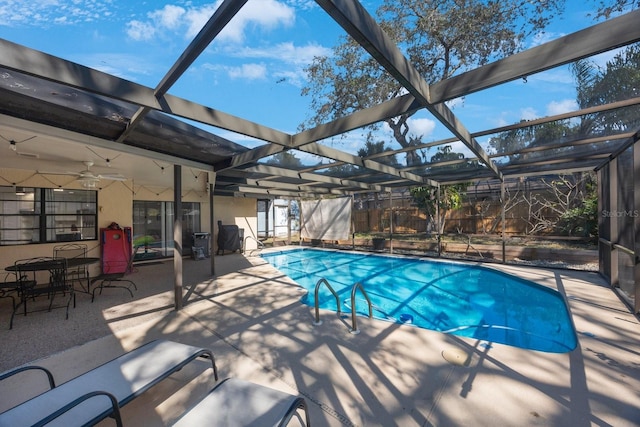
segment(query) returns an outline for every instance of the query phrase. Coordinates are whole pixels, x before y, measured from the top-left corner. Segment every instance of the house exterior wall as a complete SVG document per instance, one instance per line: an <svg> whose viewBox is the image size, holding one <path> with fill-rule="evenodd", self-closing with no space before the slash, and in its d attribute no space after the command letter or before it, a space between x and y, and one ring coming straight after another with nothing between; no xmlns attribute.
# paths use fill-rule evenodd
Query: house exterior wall
<svg viewBox="0 0 640 427"><path fill-rule="evenodd" d="M133 181L107 181L103 180L98 191L97 229L104 228L115 222L122 227L132 226L133 210L133 200L173 201L173 188L163 188L134 187ZM214 225L219 219L225 224L235 224L244 229L245 236L257 237L256 233L257 227L256 199L246 198L220 197L215 196L214 201ZM11 185L15 183L19 186L45 188L55 188L60 186L66 189L83 189L73 177L61 176L51 180L32 171L0 168L0 185ZM3 267L13 264L16 260L40 256L52 256L54 246L60 243L43 243L9 246L0 246L0 263ZM183 195L183 201L201 203L201 231L210 233L209 212L210 214L209 197L206 191L198 192L191 191ZM90 257L100 257L100 240L83 240L88 247ZM90 266L92 275L99 274L99 264ZM256 242L249 238L246 249L256 248ZM217 229L212 234L212 243L217 237Z"/></svg>

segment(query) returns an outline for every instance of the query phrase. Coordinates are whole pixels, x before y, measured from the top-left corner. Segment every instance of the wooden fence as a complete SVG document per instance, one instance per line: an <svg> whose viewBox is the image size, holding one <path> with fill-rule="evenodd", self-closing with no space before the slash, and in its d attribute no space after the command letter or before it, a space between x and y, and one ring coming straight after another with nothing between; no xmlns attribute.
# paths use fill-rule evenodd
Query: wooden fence
<svg viewBox="0 0 640 427"><path fill-rule="evenodd" d="M445 233L487 234L498 234L502 232L501 206L497 204L481 207L472 203L466 203L462 208L448 212L445 227ZM389 233L390 208L374 208L374 209L354 210L352 214L355 233ZM426 214L415 207L393 207L393 233L426 233L428 224ZM505 219L506 225L505 232L510 235L528 235L532 225L527 221L528 215L527 206L520 206L513 209L507 214ZM556 219L550 211L547 216L551 221Z"/></svg>

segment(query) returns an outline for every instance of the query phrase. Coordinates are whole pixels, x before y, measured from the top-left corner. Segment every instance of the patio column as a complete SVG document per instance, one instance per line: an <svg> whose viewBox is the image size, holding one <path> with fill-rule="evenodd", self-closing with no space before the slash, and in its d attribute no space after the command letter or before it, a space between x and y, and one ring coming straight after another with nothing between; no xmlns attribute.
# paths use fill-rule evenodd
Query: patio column
<svg viewBox="0 0 640 427"><path fill-rule="evenodd" d="M181 197L182 189L181 165L174 165L174 221L173 225L174 245L174 254L173 258L174 266L174 293L175 307L176 311L181 310L183 305L182 287L183 283L183 271L182 248L182 217L181 219L182 205Z"/></svg>
<svg viewBox="0 0 640 427"><path fill-rule="evenodd" d="M209 207L210 205L209 214L209 219L210 241L211 248L209 249L210 257L210 267L211 275L214 276L215 274L215 259L214 242L213 244L215 226L214 215L214 190L216 177L216 173L210 173L210 181L208 189L209 197Z"/></svg>
<svg viewBox="0 0 640 427"><path fill-rule="evenodd" d="M609 184L610 202L608 208L608 212L615 212L619 211L618 200L618 159L616 156L609 164ZM619 287L618 262L618 250L611 246L610 257L610 264L611 268L610 273L610 285L613 287ZM619 239L619 231L617 218L614 214L609 220L610 232L610 240L611 244L617 244Z"/></svg>
<svg viewBox="0 0 640 427"><path fill-rule="evenodd" d="M389 246L390 254L394 253L393 252L393 238L392 240L393 232L393 209L392 196L392 192L390 189L389 194L389 217L390 221L389 226L389 239L390 241Z"/></svg>
<svg viewBox="0 0 640 427"><path fill-rule="evenodd" d="M355 195L351 193L351 224L352 250L355 250L355 219L354 221L355 204L354 199Z"/></svg>
<svg viewBox="0 0 640 427"><path fill-rule="evenodd" d="M506 263L506 251L505 247L506 243L506 226L505 222L506 220L506 211L505 207L506 193L505 182L503 178L501 181L501 211L502 233L502 263Z"/></svg>
<svg viewBox="0 0 640 427"><path fill-rule="evenodd" d="M298 199L300 216L300 220L299 229L300 227L299 234L299 246L303 246L302 230L304 226L305 222L304 221L302 207L302 199L301 197Z"/></svg>
<svg viewBox="0 0 640 427"><path fill-rule="evenodd" d="M287 245L291 245L291 222L292 224L291 217L291 200L289 197L287 200L288 203L287 208Z"/></svg>
<svg viewBox="0 0 640 427"><path fill-rule="evenodd" d="M633 204L634 210L632 214L634 225L633 247L634 253L634 265L633 269L634 283L634 313L640 313L640 229L640 219L638 214L640 213L640 145L637 141L633 146L633 159L634 176L633 199Z"/></svg>
<svg viewBox="0 0 640 427"><path fill-rule="evenodd" d="M437 247L438 257L442 256L441 255L441 244L440 221L440 214L439 210L440 206L440 185L439 182L437 186L436 199L435 213L436 215L436 225L437 243Z"/></svg>

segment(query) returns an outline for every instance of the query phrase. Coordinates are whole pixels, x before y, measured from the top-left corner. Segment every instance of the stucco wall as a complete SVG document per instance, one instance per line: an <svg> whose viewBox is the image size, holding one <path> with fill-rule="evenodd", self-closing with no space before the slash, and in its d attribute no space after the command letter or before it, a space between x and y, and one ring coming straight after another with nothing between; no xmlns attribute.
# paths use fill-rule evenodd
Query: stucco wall
<svg viewBox="0 0 640 427"><path fill-rule="evenodd" d="M223 225L235 225L244 230L244 240L243 244L246 244L245 250L255 249L257 245L256 241L257 237L257 200L250 198L218 197L214 197L214 219L213 246L216 247L217 237L218 232L217 227L218 221L222 221ZM203 207L202 217L208 219L209 214L208 209L209 205L207 203L206 210L206 216L204 212L205 207Z"/></svg>
<svg viewBox="0 0 640 427"><path fill-rule="evenodd" d="M133 200L173 201L173 189L166 188L135 187L132 181L102 181L99 185L97 204L98 208L98 228L103 228L114 222L123 227L132 226ZM257 237L256 200L248 198L214 197L214 228L212 241L214 249L217 236L217 221L221 220L225 224L235 224L244 229L245 236ZM0 185L10 186L14 184L27 187L82 189L72 176L42 176L33 171L6 169L0 169ZM5 266L13 264L15 260L39 256L52 256L54 243L44 243L12 246L0 246L0 265ZM201 203L201 231L211 232L209 225L209 197L206 191L199 192L191 191L183 195L183 201ZM100 256L99 240L85 240L90 252L89 256ZM248 239L246 249L256 248L256 242L252 239ZM91 274L99 274L99 265L93 265Z"/></svg>

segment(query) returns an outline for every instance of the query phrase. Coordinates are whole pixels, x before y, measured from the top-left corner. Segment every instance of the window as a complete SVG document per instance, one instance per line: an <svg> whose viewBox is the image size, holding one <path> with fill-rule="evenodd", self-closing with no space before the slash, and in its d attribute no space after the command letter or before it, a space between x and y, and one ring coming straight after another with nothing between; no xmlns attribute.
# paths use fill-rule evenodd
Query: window
<svg viewBox="0 0 640 427"><path fill-rule="evenodd" d="M66 241L95 240L97 236L97 192L86 190L51 189L22 187L0 187L0 245L14 245Z"/></svg>
<svg viewBox="0 0 640 427"><path fill-rule="evenodd" d="M138 260L173 256L174 245L173 236L174 202L147 201L133 201L133 219L134 247L138 248L134 259ZM192 239L193 233L200 231L200 204L195 202L182 202L182 225L183 239L182 243L183 255L191 254Z"/></svg>

